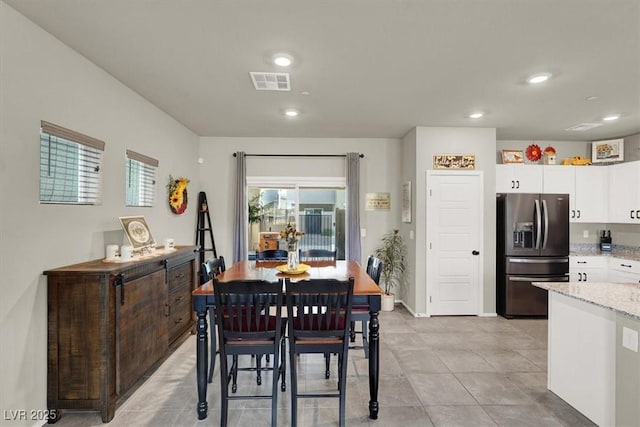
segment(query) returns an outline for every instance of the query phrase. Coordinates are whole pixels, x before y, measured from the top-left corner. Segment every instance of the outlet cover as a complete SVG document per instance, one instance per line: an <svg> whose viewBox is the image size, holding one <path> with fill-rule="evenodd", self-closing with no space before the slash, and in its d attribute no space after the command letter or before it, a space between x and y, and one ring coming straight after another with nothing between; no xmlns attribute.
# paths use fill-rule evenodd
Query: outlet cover
<svg viewBox="0 0 640 427"><path fill-rule="evenodd" d="M638 352L638 331L625 327L623 327L622 334L622 345L623 347L635 352Z"/></svg>
<svg viewBox="0 0 640 427"><path fill-rule="evenodd" d="M589 236L589 231L587 230L583 230L583 238L588 238Z"/></svg>

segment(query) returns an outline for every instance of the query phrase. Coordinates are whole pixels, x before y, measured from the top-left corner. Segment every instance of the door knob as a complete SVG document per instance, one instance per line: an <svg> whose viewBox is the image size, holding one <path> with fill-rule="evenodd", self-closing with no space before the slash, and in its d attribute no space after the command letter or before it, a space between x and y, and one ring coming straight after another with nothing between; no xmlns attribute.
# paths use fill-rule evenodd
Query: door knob
<svg viewBox="0 0 640 427"><path fill-rule="evenodd" d="M476 256L480 254L480 252L476 250L473 250L472 253L472 255L476 255Z"/></svg>

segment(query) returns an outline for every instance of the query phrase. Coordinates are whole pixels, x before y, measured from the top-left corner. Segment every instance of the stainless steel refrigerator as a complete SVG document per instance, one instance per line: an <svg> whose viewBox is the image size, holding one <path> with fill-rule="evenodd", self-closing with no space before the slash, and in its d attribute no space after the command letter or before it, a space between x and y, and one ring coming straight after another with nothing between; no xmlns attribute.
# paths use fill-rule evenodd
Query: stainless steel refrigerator
<svg viewBox="0 0 640 427"><path fill-rule="evenodd" d="M497 283L496 302L498 314L508 318L519 316L548 316L547 291L533 286L532 282L552 281L557 282L569 281L569 194L497 194L497 240L496 277Z"/></svg>

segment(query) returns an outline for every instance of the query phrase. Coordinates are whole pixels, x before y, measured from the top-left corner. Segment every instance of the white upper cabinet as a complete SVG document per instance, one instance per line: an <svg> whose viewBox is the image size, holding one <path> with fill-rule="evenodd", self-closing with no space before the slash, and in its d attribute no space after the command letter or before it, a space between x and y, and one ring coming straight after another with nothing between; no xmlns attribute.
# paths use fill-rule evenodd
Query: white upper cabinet
<svg viewBox="0 0 640 427"><path fill-rule="evenodd" d="M609 206L608 202L609 186L609 168L601 166L575 166L575 209L576 217L574 222L592 223L603 222L608 222L609 216Z"/></svg>
<svg viewBox="0 0 640 427"><path fill-rule="evenodd" d="M542 168L538 165L512 164L498 164L496 167L496 193L542 193L543 189L542 183L543 181L543 173Z"/></svg>
<svg viewBox="0 0 640 427"><path fill-rule="evenodd" d="M608 204L608 168L593 166L549 166L543 166L544 172L544 193L550 194L557 193L568 193L570 197L570 221L580 223L607 222Z"/></svg>
<svg viewBox="0 0 640 427"><path fill-rule="evenodd" d="M635 162L620 163L608 167L610 173L609 196L609 222L616 223L629 223L640 224L640 161L633 161Z"/></svg>

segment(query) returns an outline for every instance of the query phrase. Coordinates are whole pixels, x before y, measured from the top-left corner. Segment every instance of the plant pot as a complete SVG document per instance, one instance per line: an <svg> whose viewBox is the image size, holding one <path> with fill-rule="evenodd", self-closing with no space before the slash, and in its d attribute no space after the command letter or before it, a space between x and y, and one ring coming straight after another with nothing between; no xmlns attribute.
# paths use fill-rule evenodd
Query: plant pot
<svg viewBox="0 0 640 427"><path fill-rule="evenodd" d="M393 294L382 294L381 307L381 311L393 311L394 309L395 299L395 295Z"/></svg>

